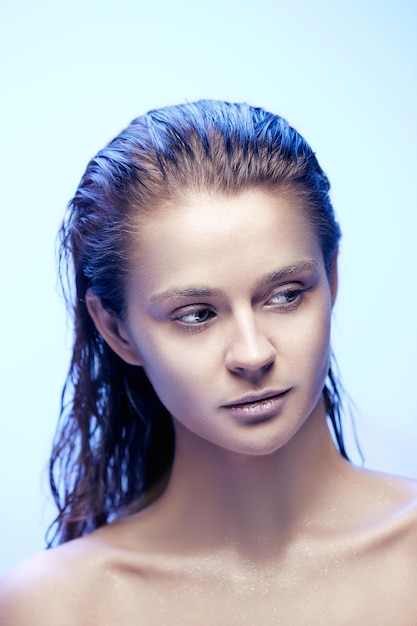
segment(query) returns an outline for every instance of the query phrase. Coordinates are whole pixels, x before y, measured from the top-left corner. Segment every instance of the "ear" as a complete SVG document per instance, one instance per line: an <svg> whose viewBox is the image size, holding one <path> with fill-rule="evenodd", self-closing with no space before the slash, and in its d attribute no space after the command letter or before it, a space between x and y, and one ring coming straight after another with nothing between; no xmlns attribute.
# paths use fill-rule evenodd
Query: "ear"
<svg viewBox="0 0 417 626"><path fill-rule="evenodd" d="M335 303L337 294L338 286L338 247L333 254L331 268L331 272L330 283L332 302L332 307Z"/></svg>
<svg viewBox="0 0 417 626"><path fill-rule="evenodd" d="M91 290L87 290L86 295L86 305L89 313L95 325L97 330L106 342L126 363L134 365L142 365L142 362L123 322L114 316L104 308L99 298Z"/></svg>

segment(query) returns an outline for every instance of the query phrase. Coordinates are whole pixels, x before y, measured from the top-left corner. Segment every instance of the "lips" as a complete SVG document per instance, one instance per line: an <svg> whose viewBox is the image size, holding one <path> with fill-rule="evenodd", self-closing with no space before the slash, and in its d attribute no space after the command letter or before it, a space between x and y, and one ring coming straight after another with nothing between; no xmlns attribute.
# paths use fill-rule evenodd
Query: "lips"
<svg viewBox="0 0 417 626"><path fill-rule="evenodd" d="M251 404L261 403L264 401L271 399L275 397L281 397L289 391L289 389L280 391L274 390L269 390L257 393L248 394L242 397L237 400L230 402L222 406L229 407L239 407Z"/></svg>
<svg viewBox="0 0 417 626"><path fill-rule="evenodd" d="M223 406L227 410L228 414L232 416L239 421L248 424L257 424L267 421L276 417L280 414L285 404L287 396L292 389L288 389L283 391L266 391L255 394L249 394Z"/></svg>

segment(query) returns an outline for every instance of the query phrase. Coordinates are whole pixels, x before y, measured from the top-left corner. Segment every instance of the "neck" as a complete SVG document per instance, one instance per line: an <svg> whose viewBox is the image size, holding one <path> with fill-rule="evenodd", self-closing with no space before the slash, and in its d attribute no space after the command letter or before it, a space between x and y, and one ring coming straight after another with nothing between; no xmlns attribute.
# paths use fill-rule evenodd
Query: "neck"
<svg viewBox="0 0 417 626"><path fill-rule="evenodd" d="M165 519L169 519L171 529L181 528L190 546L193 536L200 547L203 542L237 546L250 551L269 550L272 545L277 547L291 535L320 519L334 500L340 477L346 464L335 449L328 430L323 403L320 402L310 417L290 442L273 454L262 456L252 456L234 453L218 447L195 435L176 422L176 455L168 488L156 506L163 506Z"/></svg>

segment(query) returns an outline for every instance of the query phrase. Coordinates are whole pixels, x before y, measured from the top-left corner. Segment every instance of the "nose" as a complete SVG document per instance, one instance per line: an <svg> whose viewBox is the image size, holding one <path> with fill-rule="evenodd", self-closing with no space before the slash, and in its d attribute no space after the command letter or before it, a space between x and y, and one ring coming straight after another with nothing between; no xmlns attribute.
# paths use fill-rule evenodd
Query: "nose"
<svg viewBox="0 0 417 626"><path fill-rule="evenodd" d="M233 373L250 378L254 380L264 375L271 367L275 359L276 353L274 346L263 330L259 328L253 316L246 315L243 319L235 320L231 338L227 349L226 358L226 366Z"/></svg>

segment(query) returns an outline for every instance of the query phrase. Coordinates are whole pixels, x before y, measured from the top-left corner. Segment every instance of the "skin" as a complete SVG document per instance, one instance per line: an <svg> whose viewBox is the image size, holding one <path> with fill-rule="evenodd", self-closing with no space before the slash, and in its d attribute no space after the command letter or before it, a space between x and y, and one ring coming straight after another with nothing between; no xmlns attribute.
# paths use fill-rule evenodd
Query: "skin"
<svg viewBox="0 0 417 626"><path fill-rule="evenodd" d="M196 195L180 206L163 207L143 224L133 257L127 296L128 314L123 322L112 317L91 292L86 300L98 330L117 353L129 363L143 366L164 403L173 415L176 437L176 453L171 477L164 493L143 511L31 559L11 572L3 582L0 594L0 624L7 626L36 625L54 626L258 624L334 625L369 624L407 626L417 623L417 490L414 482L361 470L344 461L336 450L329 435L321 393L328 368L331 313L337 286L336 258L330 282L316 236L296 201L257 190L230 197ZM244 405L244 401L267 396L276 398Z"/></svg>

